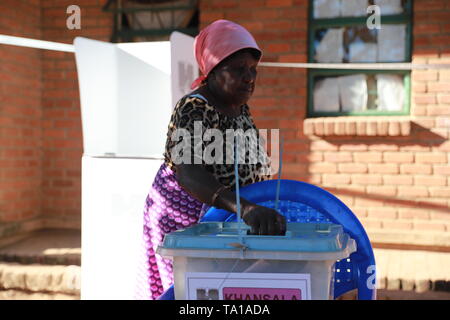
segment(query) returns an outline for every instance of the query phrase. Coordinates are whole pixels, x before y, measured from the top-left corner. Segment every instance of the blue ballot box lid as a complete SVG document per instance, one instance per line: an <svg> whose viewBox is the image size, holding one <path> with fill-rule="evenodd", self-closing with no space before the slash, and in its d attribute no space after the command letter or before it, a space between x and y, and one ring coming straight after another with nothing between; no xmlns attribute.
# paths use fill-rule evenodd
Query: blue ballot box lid
<svg viewBox="0 0 450 320"><path fill-rule="evenodd" d="M157 251L164 256L179 256L229 258L235 258L244 255L249 259L311 260L335 260L347 257L356 250L356 243L343 230L341 225L326 223L288 223L286 235L282 236L265 236L247 235L248 226L237 222L204 222L185 229L176 231L166 235L162 244Z"/></svg>

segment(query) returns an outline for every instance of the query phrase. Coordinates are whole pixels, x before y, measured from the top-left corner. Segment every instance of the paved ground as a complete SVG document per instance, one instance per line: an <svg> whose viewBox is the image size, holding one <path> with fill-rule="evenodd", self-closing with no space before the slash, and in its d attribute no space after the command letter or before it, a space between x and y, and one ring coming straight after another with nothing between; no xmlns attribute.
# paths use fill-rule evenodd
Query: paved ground
<svg viewBox="0 0 450 320"><path fill-rule="evenodd" d="M56 264L67 265L81 265L81 232L74 230L41 230L34 233L27 238L1 248L0 249L0 261L25 263L39 263L52 265Z"/></svg>
<svg viewBox="0 0 450 320"><path fill-rule="evenodd" d="M44 230L31 234L29 237L0 248L0 300L72 300L80 298L81 275L81 235L79 231L65 230Z"/></svg>
<svg viewBox="0 0 450 320"><path fill-rule="evenodd" d="M35 233L30 237L9 245L0 249L0 299L79 299L80 290L81 260L81 235L79 231L56 230L44 230ZM378 279L377 283L379 299L450 299L450 253L434 252L414 250L375 249ZM350 292L342 299L353 299L355 294Z"/></svg>

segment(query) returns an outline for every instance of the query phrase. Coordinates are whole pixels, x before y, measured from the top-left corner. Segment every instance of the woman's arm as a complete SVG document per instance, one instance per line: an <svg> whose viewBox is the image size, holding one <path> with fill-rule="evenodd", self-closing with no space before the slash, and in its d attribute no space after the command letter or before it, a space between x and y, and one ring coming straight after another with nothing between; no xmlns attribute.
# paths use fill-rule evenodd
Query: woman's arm
<svg viewBox="0 0 450 320"><path fill-rule="evenodd" d="M181 186L191 195L200 201L209 205L235 213L237 212L236 199L235 193L227 189L221 189L220 194L215 197L215 203L212 203L214 199L213 198L215 194L223 185L209 172L201 165L186 164L176 165L176 177ZM241 206L244 207L255 205L246 200L241 197Z"/></svg>
<svg viewBox="0 0 450 320"><path fill-rule="evenodd" d="M234 192L223 187L212 174L205 170L202 165L182 164L176 166L176 176L179 183L187 192L200 201L209 205L232 212L237 213L236 197ZM257 205L241 197L240 200L242 217L245 223L251 226L251 233L256 234L267 235L284 234L286 229L286 223L284 217L274 210L269 208ZM221 191L217 194L215 193Z"/></svg>

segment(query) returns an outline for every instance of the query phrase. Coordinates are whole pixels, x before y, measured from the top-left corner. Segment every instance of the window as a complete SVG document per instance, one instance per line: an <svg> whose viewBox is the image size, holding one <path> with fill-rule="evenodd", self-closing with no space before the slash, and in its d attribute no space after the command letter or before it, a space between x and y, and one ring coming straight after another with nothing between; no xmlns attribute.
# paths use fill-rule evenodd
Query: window
<svg viewBox="0 0 450 320"><path fill-rule="evenodd" d="M412 0L310 0L308 63L384 63L407 62L411 61L411 24ZM310 69L308 73L308 117L376 115L409 115L410 99L410 70L388 70ZM367 14L367 8L372 5L377 5L381 14L381 29L369 29L367 22L372 13Z"/></svg>
<svg viewBox="0 0 450 320"><path fill-rule="evenodd" d="M112 12L114 16L114 24L111 38L111 42L161 41L167 40L173 31L177 31L194 36L198 33L198 0L108 0L102 10Z"/></svg>

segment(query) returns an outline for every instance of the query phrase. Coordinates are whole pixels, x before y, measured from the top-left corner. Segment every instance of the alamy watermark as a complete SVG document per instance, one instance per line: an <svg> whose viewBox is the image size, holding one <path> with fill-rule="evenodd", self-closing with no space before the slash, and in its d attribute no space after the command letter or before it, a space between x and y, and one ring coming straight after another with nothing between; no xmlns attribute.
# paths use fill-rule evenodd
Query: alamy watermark
<svg viewBox="0 0 450 320"><path fill-rule="evenodd" d="M260 165L260 174L267 175L275 174L278 170L279 166L279 129L270 129L270 157L266 151L269 131L266 129L249 129L245 131L242 129L226 129L224 132L218 129L210 128L203 131L202 121L194 121L194 128L193 137L189 130L181 128L173 131L171 137L171 141L176 143L171 149L171 159L175 165L184 164L204 164L208 165L217 164L223 164L230 165L234 164L236 160L238 164ZM238 156L236 159L235 152L236 148Z"/></svg>
<svg viewBox="0 0 450 320"><path fill-rule="evenodd" d="M367 275L369 275L366 282L366 285L368 289L372 290L376 289L376 267L375 265L371 265L367 267L366 271Z"/></svg>
<svg viewBox="0 0 450 320"><path fill-rule="evenodd" d="M80 29L81 29L81 10L79 6L77 5L71 5L67 7L66 12L66 13L71 15L66 19L66 25L69 30Z"/></svg>
<svg viewBox="0 0 450 320"><path fill-rule="evenodd" d="M372 30L375 29L381 29L381 10L379 6L377 5L372 5L367 8L367 13L371 14L367 19L366 24L368 29Z"/></svg>

